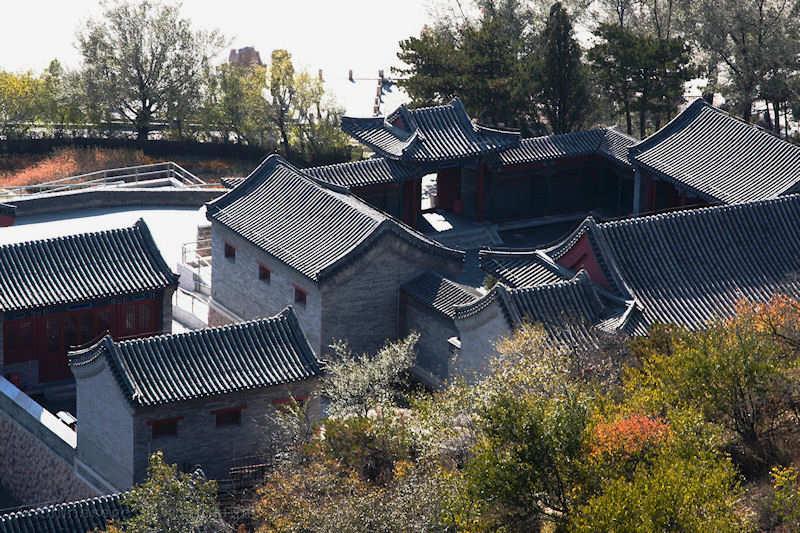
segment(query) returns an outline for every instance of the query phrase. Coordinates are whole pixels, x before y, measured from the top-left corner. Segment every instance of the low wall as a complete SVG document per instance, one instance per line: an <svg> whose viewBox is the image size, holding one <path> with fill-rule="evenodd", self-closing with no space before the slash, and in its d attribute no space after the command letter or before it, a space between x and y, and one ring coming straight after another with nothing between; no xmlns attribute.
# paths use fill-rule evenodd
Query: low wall
<svg viewBox="0 0 800 533"><path fill-rule="evenodd" d="M11 198L3 201L16 207L16 218L80 209L144 206L199 207L225 193L226 189L214 188L126 188L97 189L34 195Z"/></svg>
<svg viewBox="0 0 800 533"><path fill-rule="evenodd" d="M73 466L77 441L75 432L5 379L0 376L0 433L2 440L0 447L0 485L23 505L33 505L82 499L96 496L100 493L78 477Z"/></svg>

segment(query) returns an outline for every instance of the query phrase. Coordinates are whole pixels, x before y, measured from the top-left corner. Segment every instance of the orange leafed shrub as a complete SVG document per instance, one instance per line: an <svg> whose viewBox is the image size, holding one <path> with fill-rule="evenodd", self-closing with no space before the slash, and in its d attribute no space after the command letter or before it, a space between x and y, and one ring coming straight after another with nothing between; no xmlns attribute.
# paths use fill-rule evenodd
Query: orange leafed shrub
<svg viewBox="0 0 800 533"><path fill-rule="evenodd" d="M593 429L590 453L592 457L610 456L621 457L630 457L637 456L648 450L663 444L671 434L670 426L660 419L636 414L610 422L599 423Z"/></svg>

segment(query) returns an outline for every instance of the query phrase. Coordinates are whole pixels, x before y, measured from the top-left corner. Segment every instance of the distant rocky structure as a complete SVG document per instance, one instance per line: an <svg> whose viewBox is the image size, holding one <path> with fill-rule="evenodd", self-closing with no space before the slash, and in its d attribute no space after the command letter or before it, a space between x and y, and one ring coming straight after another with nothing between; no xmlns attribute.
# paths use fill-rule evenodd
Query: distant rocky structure
<svg viewBox="0 0 800 533"><path fill-rule="evenodd" d="M263 65L259 52L252 46L230 50L228 62L233 65L244 66Z"/></svg>

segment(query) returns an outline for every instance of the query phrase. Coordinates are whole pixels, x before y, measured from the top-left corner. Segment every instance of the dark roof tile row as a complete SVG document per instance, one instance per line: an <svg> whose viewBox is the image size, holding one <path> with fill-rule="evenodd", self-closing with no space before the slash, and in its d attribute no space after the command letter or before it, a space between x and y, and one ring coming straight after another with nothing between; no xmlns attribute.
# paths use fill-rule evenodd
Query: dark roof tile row
<svg viewBox="0 0 800 533"><path fill-rule="evenodd" d="M447 317L454 318L456 307L474 302L480 298L481 294L473 288L462 285L432 272L426 272L403 286L404 292L410 297L437 311Z"/></svg>
<svg viewBox="0 0 800 533"><path fill-rule="evenodd" d="M590 130L523 139L518 147L508 149L499 154L500 159L505 166L586 156L599 155L623 166L630 167L628 156L628 148L636 143L635 139L613 128L601 128Z"/></svg>
<svg viewBox="0 0 800 533"><path fill-rule="evenodd" d="M109 335L88 348L70 353L70 364L74 367L90 364L100 357L104 357L117 379L124 394L133 406L150 406L225 394L237 391L263 388L310 379L320 374L322 368L290 307L273 317L183 333L116 342Z"/></svg>
<svg viewBox="0 0 800 533"><path fill-rule="evenodd" d="M121 501L121 494L112 494L78 501L49 505L0 515L0 533L84 533L97 530L105 530L110 521L128 518L130 514Z"/></svg>
<svg viewBox="0 0 800 533"><path fill-rule="evenodd" d="M630 148L631 156L635 163L682 188L711 202L734 203L773 198L791 192L796 192L800 177L800 146L789 143L758 127L744 122L698 98L661 130Z"/></svg>
<svg viewBox="0 0 800 533"><path fill-rule="evenodd" d="M402 183L411 179L419 179L427 173L424 166L407 164L390 159L382 158L373 158L360 161L337 164L308 168L303 170L304 173L317 179L346 188L360 187L379 184Z"/></svg>
<svg viewBox="0 0 800 533"><path fill-rule="evenodd" d="M177 277L166 264L144 221L139 219L132 227L0 246L0 311L14 311L61 305L158 290L177 284Z"/></svg>

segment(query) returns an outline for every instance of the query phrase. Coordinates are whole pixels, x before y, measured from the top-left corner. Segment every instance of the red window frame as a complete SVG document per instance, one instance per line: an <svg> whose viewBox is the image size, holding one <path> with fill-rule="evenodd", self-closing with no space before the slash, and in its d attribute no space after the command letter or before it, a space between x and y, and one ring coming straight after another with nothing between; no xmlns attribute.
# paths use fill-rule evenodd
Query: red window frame
<svg viewBox="0 0 800 533"><path fill-rule="evenodd" d="M165 437L176 436L178 435L178 422L184 417L175 417L173 418L150 420L146 423L151 426L151 436L153 440Z"/></svg>
<svg viewBox="0 0 800 533"><path fill-rule="evenodd" d="M236 247L225 241L224 246L224 256L225 258L230 260L235 261L236 255Z"/></svg>
<svg viewBox="0 0 800 533"><path fill-rule="evenodd" d="M307 302L307 292L303 289L294 284L294 303L300 305L305 306Z"/></svg>
<svg viewBox="0 0 800 533"><path fill-rule="evenodd" d="M259 264L258 275L259 280L265 283L269 284L271 281L271 270L267 267L262 264Z"/></svg>

